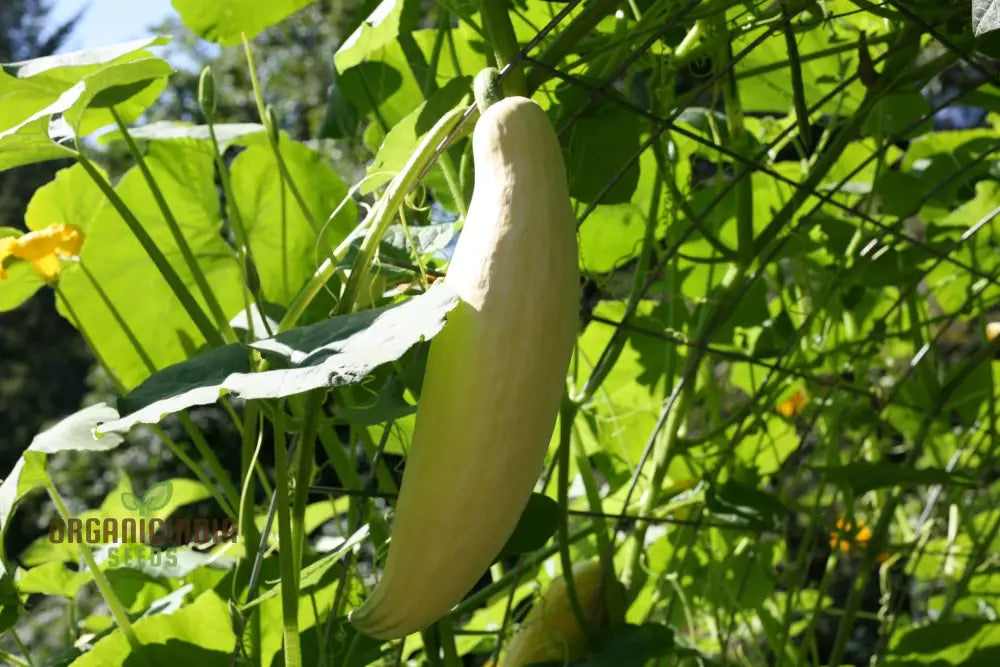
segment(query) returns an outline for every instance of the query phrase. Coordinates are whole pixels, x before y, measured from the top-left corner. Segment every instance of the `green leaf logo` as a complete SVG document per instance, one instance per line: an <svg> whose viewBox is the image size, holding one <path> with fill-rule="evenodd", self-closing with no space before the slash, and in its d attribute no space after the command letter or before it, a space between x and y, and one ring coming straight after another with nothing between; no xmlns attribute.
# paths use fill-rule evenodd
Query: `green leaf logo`
<svg viewBox="0 0 1000 667"><path fill-rule="evenodd" d="M166 506L172 495L172 484L168 480L151 486L141 498L131 493L125 492L121 494L122 504L126 509L137 512L142 517L148 516L154 512Z"/></svg>

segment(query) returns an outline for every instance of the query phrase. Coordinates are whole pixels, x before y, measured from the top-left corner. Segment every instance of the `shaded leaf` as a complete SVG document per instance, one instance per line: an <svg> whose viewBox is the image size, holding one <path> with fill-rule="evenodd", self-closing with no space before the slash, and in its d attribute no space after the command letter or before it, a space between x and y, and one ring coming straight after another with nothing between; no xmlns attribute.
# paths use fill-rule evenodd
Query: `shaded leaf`
<svg viewBox="0 0 1000 667"><path fill-rule="evenodd" d="M842 466L816 466L812 468L817 472L824 475L832 482L845 489L849 489L855 494L861 494L874 489L898 486L913 486L936 485L974 487L974 481L963 475L936 468L919 468L905 467L885 461L878 462L858 461Z"/></svg>
<svg viewBox="0 0 1000 667"><path fill-rule="evenodd" d="M432 338L443 327L446 314L458 304L458 297L442 283L435 283L428 292L395 305L331 318L323 322L282 333L273 338L251 344L274 362L289 367L250 374L244 346L231 344L194 357L156 373L119 401L120 410L128 416L101 424L100 431L123 431L138 423L155 423L165 415L192 406L213 403L224 391L247 399L294 395L320 387L341 386L359 382L380 365L397 359L416 342Z"/></svg>
<svg viewBox="0 0 1000 667"><path fill-rule="evenodd" d="M789 512L786 507L775 495L734 480L728 480L721 485L711 485L706 493L706 506L709 511L734 523L761 530L777 531Z"/></svg>
<svg viewBox="0 0 1000 667"><path fill-rule="evenodd" d="M556 531L560 514L559 506L557 502L551 498L539 493L532 493L524 510L514 530L501 551L500 557L504 557L531 552L543 546Z"/></svg>
<svg viewBox="0 0 1000 667"><path fill-rule="evenodd" d="M634 625L628 624L614 631L602 639L600 651L595 656L572 662L573 667L642 667L655 658L662 658L674 653L674 630L664 625L647 623L642 625Z"/></svg>

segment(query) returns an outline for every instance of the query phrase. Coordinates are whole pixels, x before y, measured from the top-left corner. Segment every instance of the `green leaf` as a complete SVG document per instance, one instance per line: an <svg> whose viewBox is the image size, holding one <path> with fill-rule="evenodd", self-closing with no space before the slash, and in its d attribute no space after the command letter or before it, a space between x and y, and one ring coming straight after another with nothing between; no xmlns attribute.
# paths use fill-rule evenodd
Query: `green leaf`
<svg viewBox="0 0 1000 667"><path fill-rule="evenodd" d="M865 135L873 137L892 137L894 141L925 134L933 130L933 121L929 103L923 95L918 92L908 92L887 95L878 99L869 115L867 116L862 130Z"/></svg>
<svg viewBox="0 0 1000 667"><path fill-rule="evenodd" d="M170 40L162 38L150 38L112 46L36 59L6 66L0 77L0 155L18 147L9 145L11 137L25 134L40 144L51 138L85 135L114 121L106 107L111 102L126 122L132 122L155 100L172 70L167 62L144 51L145 47L163 44ZM65 115L50 129L49 120L57 114ZM1 158L0 167L6 167Z"/></svg>
<svg viewBox="0 0 1000 667"><path fill-rule="evenodd" d="M674 652L674 631L667 626L653 623L647 623L640 625L627 624L603 638L599 653L589 658L572 662L573 667L644 667L650 660L667 657Z"/></svg>
<svg viewBox="0 0 1000 667"><path fill-rule="evenodd" d="M351 550L367 538L369 531L367 523L359 529L333 551L303 568L300 577L300 594L305 594L317 586L331 583L326 576L335 565ZM279 583L259 595L253 600L242 606L244 612L270 599L280 596L281 587Z"/></svg>
<svg viewBox="0 0 1000 667"><path fill-rule="evenodd" d="M961 665L965 667L992 667L1000 657L1000 624L978 619L963 619L965 620L935 622L905 630L893 636L884 664L888 667L907 667L919 665Z"/></svg>
<svg viewBox="0 0 1000 667"><path fill-rule="evenodd" d="M338 70L342 72L364 61L376 50L396 41L402 31L411 32L415 26L419 4L413 0L383 0L362 23L341 45L334 56L334 62Z"/></svg>
<svg viewBox="0 0 1000 667"><path fill-rule="evenodd" d="M135 139L155 141L169 141L192 140L206 143L206 150L213 151L210 144L211 138L208 125L196 125L189 123L174 121L158 121L138 127L129 128L129 134ZM265 131L263 125L256 123L220 123L213 126L220 150L224 151L230 145L248 137L252 137ZM123 139L121 131L116 129L102 134L97 138L99 143L104 144Z"/></svg>
<svg viewBox="0 0 1000 667"><path fill-rule="evenodd" d="M159 36L152 36L126 42L47 56L25 61L19 61L3 65L3 70L15 77L25 79L65 68L77 68L106 65L128 55L152 46L160 46L169 42L170 38Z"/></svg>
<svg viewBox="0 0 1000 667"><path fill-rule="evenodd" d="M231 375L237 373L251 373L251 368L248 348L239 342L216 348L210 349L187 360L167 367L155 373L133 390L118 400L118 407L121 414L129 415L153 405L167 397L185 406L202 405L215 402L222 392L221 385ZM171 409L171 405L163 405L163 412L152 421L158 421L168 414L183 408Z"/></svg>
<svg viewBox="0 0 1000 667"><path fill-rule="evenodd" d="M278 176L278 168L271 147L260 144L253 145L238 155L231 165L232 188L248 237L262 291L267 302L287 305L313 274L315 269L348 234L357 222L357 209L343 180L326 164L318 153L282 135L279 148L284 161L318 228L314 229L287 188Z"/></svg>
<svg viewBox="0 0 1000 667"><path fill-rule="evenodd" d="M224 667L229 665L236 642L227 605L214 591L206 591L191 603L172 613L161 613L141 618L133 623L133 627L142 646L133 652L121 631L117 630L97 642L92 649L72 663L72 667L123 667L134 664L143 664L153 667L168 667L180 664L189 664L201 667Z"/></svg>
<svg viewBox="0 0 1000 667"><path fill-rule="evenodd" d="M88 570L78 571L69 570L62 562L49 562L24 571L16 582L20 593L29 593L60 596L69 599L74 599L80 588L92 579Z"/></svg>
<svg viewBox="0 0 1000 667"><path fill-rule="evenodd" d="M651 199L654 188L662 187L662 182L657 181L655 159L651 150L643 151L638 163L639 180L630 202L617 204L604 204L597 206L579 227L579 238L581 265L583 271L601 274L609 272L636 257L640 251ZM580 168L568 162L567 169L570 174ZM585 206L579 203L575 209L578 216L582 214ZM584 195L590 198L597 194L595 190L591 195ZM586 179L586 174L578 177ZM657 211L657 219L661 217Z"/></svg>
<svg viewBox="0 0 1000 667"><path fill-rule="evenodd" d="M93 433L93 428L98 421L116 418L118 412L102 403L82 409L66 418L36 436L0 486L0 581L0 605L4 605L0 617L0 626L11 620L12 599L11 594L12 586L3 546L3 539L16 506L28 493L45 485L48 478L45 466L46 456L51 453L70 450L105 451L118 446L122 441L121 435L113 434L98 440Z"/></svg>
<svg viewBox="0 0 1000 667"><path fill-rule="evenodd" d="M787 517L788 509L775 495L735 480L728 480L720 486L711 485L706 493L706 507L713 514L724 517L733 523L761 530L777 531Z"/></svg>
<svg viewBox="0 0 1000 667"><path fill-rule="evenodd" d="M60 145L49 138L48 133L49 122L45 119L40 119L20 129L14 134L0 136L0 172L17 167L52 160L72 158L76 155L75 151Z"/></svg>
<svg viewBox="0 0 1000 667"><path fill-rule="evenodd" d="M204 2L200 0L173 0L173 7L179 14L187 27L204 39L226 45L240 44L241 34L245 32L248 39L253 40L261 31L281 21L300 9L310 4L314 0L270 0L266 3L255 0L215 0L211 2Z"/></svg>
<svg viewBox="0 0 1000 667"><path fill-rule="evenodd" d="M122 442L122 437L116 434L96 439L92 431L99 421L116 418L117 412L105 404L101 403L84 408L60 421L35 437L12 471L0 485L0 530L6 529L11 514L17 502L29 492L43 484L46 477L44 470L45 455L68 450L105 451L115 448Z"/></svg>
<svg viewBox="0 0 1000 667"><path fill-rule="evenodd" d="M361 188L363 195L372 192L401 171L424 136L442 116L471 99L471 79L467 77L454 79L438 90L400 121L392 126L381 145L375 159L367 171L368 176Z"/></svg>
<svg viewBox="0 0 1000 667"><path fill-rule="evenodd" d="M188 316L183 306L115 209L101 199L102 205L87 210L78 206L66 211L58 202L65 190L51 183L37 191L32 203L42 211L32 224L64 222L83 226L87 234L80 256L88 271L70 265L61 278L60 290L73 311L71 315L61 300L59 310L75 327L84 329L99 355L127 388L133 387L150 374L149 364L158 369L189 357L205 340ZM243 308L241 272L233 251L219 232L222 222L212 156L197 144L186 142L151 142L147 148L146 162L225 315L229 318ZM133 168L119 181L115 189L192 293L201 294L140 170ZM74 167L67 188L90 192L97 188L80 167ZM62 210L63 218L55 217Z"/></svg>
<svg viewBox="0 0 1000 667"><path fill-rule="evenodd" d="M845 42L841 32L812 30L796 34L806 107L814 109L822 100L821 111L842 116L856 109L866 90L856 76L858 65L857 47L844 49ZM789 56L782 31L775 31L771 36L755 46L736 62L736 67L741 105L746 112L776 112L785 113L794 106ZM733 38L732 49L733 54L740 54L753 42L759 38L759 33L748 34ZM839 93L824 99L842 84L853 78ZM868 31L869 41L875 36L876 31ZM832 49L836 52L820 56Z"/></svg>
<svg viewBox="0 0 1000 667"><path fill-rule="evenodd" d="M565 149L570 194L574 199L588 204L597 203L608 205L632 202L639 181L641 161L632 161L640 146L640 134L645 125L632 113L608 101L591 106L584 114L577 117L562 138ZM573 88L574 93L566 103L569 109L579 108L585 98L583 92ZM615 184L597 201L598 197L613 180Z"/></svg>
<svg viewBox="0 0 1000 667"><path fill-rule="evenodd" d="M556 531L560 514L560 509L558 503L550 497L537 493L532 493L524 510L514 530L501 551L500 557L505 557L527 553L542 547Z"/></svg>
<svg viewBox="0 0 1000 667"><path fill-rule="evenodd" d="M428 292L396 305L335 317L313 325L291 330L251 344L275 363L289 367L249 374L241 345L235 344L216 349L157 372L118 403L128 416L101 424L100 431L123 431L138 423L155 423L165 415L192 406L213 403L223 391L247 398L288 396L325 386L341 386L360 382L379 365L397 359L416 342L432 338L443 327L446 314L458 304L458 297L442 283L436 283Z"/></svg>
<svg viewBox="0 0 1000 667"><path fill-rule="evenodd" d="M842 466L813 466L814 470L826 476L831 482L851 491L856 495L875 489L899 486L922 486L935 485L969 487L975 486L973 480L963 475L936 468L923 468L905 467L885 461L875 462L858 461Z"/></svg>

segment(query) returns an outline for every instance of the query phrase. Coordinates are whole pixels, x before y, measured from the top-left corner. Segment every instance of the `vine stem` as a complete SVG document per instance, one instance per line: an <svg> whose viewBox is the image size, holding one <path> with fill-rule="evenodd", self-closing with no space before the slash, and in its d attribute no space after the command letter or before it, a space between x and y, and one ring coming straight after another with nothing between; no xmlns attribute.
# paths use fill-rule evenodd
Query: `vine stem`
<svg viewBox="0 0 1000 667"><path fill-rule="evenodd" d="M144 157L128 130L127 125L113 106L110 111L115 122L146 183L163 217L167 227L185 262L215 321L216 326L229 341L236 341L236 336L204 272L198 262L161 190Z"/></svg>
<svg viewBox="0 0 1000 667"><path fill-rule="evenodd" d="M242 39L253 91L262 125L264 125L269 144L275 157L281 179L289 188L303 216L308 222L310 226L318 235L321 231L321 227L316 220L291 176L290 171L280 151L280 131L276 124L276 119L273 114L269 112L263 101L262 90L257 73L252 51L249 41L244 32Z"/></svg>
<svg viewBox="0 0 1000 667"><path fill-rule="evenodd" d="M289 480L284 418L284 409L279 400L273 415L276 488L279 540L279 565L281 576L281 592L285 666L290 667L301 667L302 661L300 639L298 629L298 574L295 562L296 555L292 540L291 517L288 494L288 486Z"/></svg>
<svg viewBox="0 0 1000 667"><path fill-rule="evenodd" d="M508 64L516 62L519 52L519 47L517 39L510 17L510 2L506 0L482 0L480 4L481 13L486 31L495 56L497 69L501 69ZM504 88L509 95L526 96L528 88L524 75L520 68L513 67L505 73Z"/></svg>
<svg viewBox="0 0 1000 667"><path fill-rule="evenodd" d="M115 593L108 579L96 561L87 543L82 542L78 545L81 556L89 568L100 593L108 607L115 622L119 626L129 645L132 652L137 652L141 649L142 645L129 619L127 611ZM64 522L69 522L71 516L65 504L47 473L45 479L45 487Z"/></svg>
<svg viewBox="0 0 1000 667"><path fill-rule="evenodd" d="M442 116L427 134L399 173L390 183L386 191L376 204L371 214L370 230L361 246L344 287L338 312L342 314L352 310L357 297L359 288L367 274L380 242L403 202L406 195L435 155L439 146L449 135L464 115L465 109L457 108Z"/></svg>
<svg viewBox="0 0 1000 667"><path fill-rule="evenodd" d="M568 496L569 484L570 447L573 417L577 408L564 393L560 411L560 439L558 453L558 466L557 489L558 501L561 509L559 522L557 528L560 561L562 569L562 575L566 585L567 598L576 621L583 633L587 644L594 647L596 638L581 604L573 575L573 565L569 549L570 543L568 521L569 500Z"/></svg>
<svg viewBox="0 0 1000 667"><path fill-rule="evenodd" d="M191 292L131 210L101 173L81 152L76 159L88 174L122 218L182 305L189 317L209 344L213 346L220 346L226 343L224 339L198 304Z"/></svg>

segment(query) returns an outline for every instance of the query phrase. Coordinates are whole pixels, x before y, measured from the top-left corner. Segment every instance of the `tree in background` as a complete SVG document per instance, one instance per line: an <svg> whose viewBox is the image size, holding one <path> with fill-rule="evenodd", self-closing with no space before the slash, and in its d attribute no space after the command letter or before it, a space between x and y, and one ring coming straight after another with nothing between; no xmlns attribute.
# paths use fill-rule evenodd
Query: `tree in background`
<svg viewBox="0 0 1000 667"><path fill-rule="evenodd" d="M55 311L52 290L39 290L34 297L16 310L0 314L0 431L3 435L0 451L0 468L8 470L44 424L77 409L86 389L85 378L93 360L75 329ZM51 55L65 42L82 13L53 29L46 20L51 5L44 0L5 0L0 6L0 62L10 62ZM36 189L53 178L55 172L66 164L56 162L44 162L0 173L0 224L23 228L24 213L31 195ZM42 378L60 378L57 382L37 382Z"/></svg>
<svg viewBox="0 0 1000 667"><path fill-rule="evenodd" d="M348 32L363 0L320 0L307 6L280 24L265 31L252 42L265 102L273 107L283 129L296 139L304 140L318 136L341 137L343 133L323 126L330 89L334 82L333 53ZM247 65L242 46L222 48L202 42L173 15L152 30L157 33L174 37L168 48L168 57L180 70L170 78L167 89L150 113L150 118L203 122L197 103L198 76L202 67L211 63L218 93L217 118L222 122L258 122L259 118Z"/></svg>

